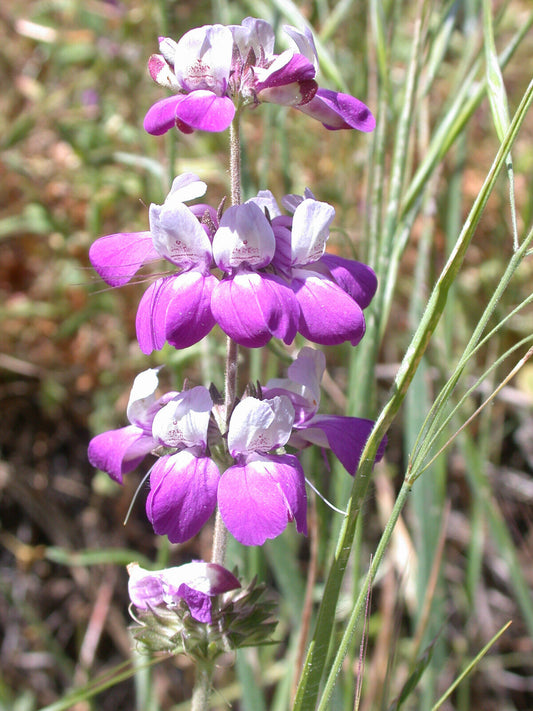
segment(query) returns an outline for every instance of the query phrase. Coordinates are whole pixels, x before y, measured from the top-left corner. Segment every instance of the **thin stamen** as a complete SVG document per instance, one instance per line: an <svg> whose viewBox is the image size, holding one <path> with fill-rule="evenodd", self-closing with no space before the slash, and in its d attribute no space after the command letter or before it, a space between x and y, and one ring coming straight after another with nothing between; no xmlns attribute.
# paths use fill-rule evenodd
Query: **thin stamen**
<svg viewBox="0 0 533 711"><path fill-rule="evenodd" d="M139 484L133 497L129 507L125 518L123 523L124 527L127 523L135 502L142 487L149 476L152 470L155 463L152 465Z"/></svg>
<svg viewBox="0 0 533 711"><path fill-rule="evenodd" d="M312 483L305 476L305 481L309 486L330 508L336 512L341 514L345 517L347 516L347 512L340 509L336 507L324 497Z"/></svg>

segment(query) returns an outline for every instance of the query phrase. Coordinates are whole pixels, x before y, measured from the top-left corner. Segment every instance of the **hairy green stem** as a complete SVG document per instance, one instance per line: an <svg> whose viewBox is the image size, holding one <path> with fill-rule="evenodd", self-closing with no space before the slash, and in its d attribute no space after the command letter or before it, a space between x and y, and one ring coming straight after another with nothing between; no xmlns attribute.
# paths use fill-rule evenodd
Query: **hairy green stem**
<svg viewBox="0 0 533 711"><path fill-rule="evenodd" d="M225 428L227 433L232 408L236 396L238 373L238 345L228 336L226 348L225 385ZM241 200L241 165L239 123L239 113L238 110L230 127L230 167L231 201L232 206L240 204ZM191 711L207 711L209 704L209 695L211 687L212 668L208 667L197 666L197 675L191 702ZM214 530L211 561L220 565L224 565L226 553L228 533L217 508Z"/></svg>
<svg viewBox="0 0 533 711"><path fill-rule="evenodd" d="M197 673L196 680L191 701L191 711L207 711L209 704L209 698L211 687L211 683L212 669L197 666L196 675Z"/></svg>

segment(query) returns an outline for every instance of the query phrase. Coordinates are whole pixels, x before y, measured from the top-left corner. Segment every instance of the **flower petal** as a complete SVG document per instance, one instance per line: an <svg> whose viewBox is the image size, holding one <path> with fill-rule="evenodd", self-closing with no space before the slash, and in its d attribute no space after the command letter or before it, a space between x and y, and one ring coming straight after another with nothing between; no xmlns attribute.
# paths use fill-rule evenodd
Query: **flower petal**
<svg viewBox="0 0 533 711"><path fill-rule="evenodd" d="M254 69L257 80L255 87L259 100L265 100L262 95L263 90L306 81L313 80L316 72L312 62L302 54L294 53L289 49L277 57L271 65L267 68L255 67Z"/></svg>
<svg viewBox="0 0 533 711"><path fill-rule="evenodd" d="M297 441L300 437L310 443L330 448L345 468L349 474L354 475L357 469L363 449L374 425L372 420L360 418L331 415L315 415L305 426L294 433L295 437L294 442L291 438L291 444L298 446ZM377 462L383 457L386 444L386 437L380 444L376 457Z"/></svg>
<svg viewBox="0 0 533 711"><path fill-rule="evenodd" d="M226 130L230 125L235 114L235 107L230 98L216 96L213 92L205 90L198 90L186 95L176 108L176 118L188 127L194 130L201 130L211 132L218 132Z"/></svg>
<svg viewBox="0 0 533 711"><path fill-rule="evenodd" d="M132 563L127 566L129 576L128 591L131 602L139 609L153 608L163 604L172 609L182 598L186 601L194 618L201 622L211 622L211 608L210 597L241 587L235 576L222 566L217 564L200 561L194 561L185 565L154 571L145 570L136 563Z"/></svg>
<svg viewBox="0 0 533 711"><path fill-rule="evenodd" d="M233 46L233 37L230 29L225 26L219 24L204 26L192 29L185 33L173 48L174 69L177 81L185 92L196 92L200 90L206 90L221 95L226 91L231 66Z"/></svg>
<svg viewBox="0 0 533 711"><path fill-rule="evenodd" d="M236 465L226 470L219 481L218 500L221 516L227 528L238 541L245 545L262 545L267 539L276 537L282 533L289 521L295 520L297 530L302 533L307 533L306 514L307 502L306 498L304 473L296 457L290 455L259 457L247 461L245 465Z"/></svg>
<svg viewBox="0 0 533 711"><path fill-rule="evenodd" d="M143 124L145 130L152 135L162 135L172 128L176 127L176 110L180 103L185 99L185 95L179 94L161 100L152 105L145 116Z"/></svg>
<svg viewBox="0 0 533 711"><path fill-rule="evenodd" d="M201 181L197 175L191 172L187 172L179 175L173 180L171 189L165 201L166 202L171 198L180 202L186 202L203 196L207 190L207 186L205 182Z"/></svg>
<svg viewBox="0 0 533 711"><path fill-rule="evenodd" d="M136 318L136 331L140 349L144 354L149 354L154 350L160 350L166 342L166 312L170 301L174 295L172 288L173 281L178 277L169 276L152 283L143 295L138 307Z"/></svg>
<svg viewBox="0 0 533 711"><path fill-rule="evenodd" d="M282 339L286 344L290 344L296 335L299 313L297 302L291 289L278 276L249 272L240 272L232 279L225 279L219 282L212 293L211 308L214 317L224 332L239 344L251 348L264 346L273 336Z"/></svg>
<svg viewBox="0 0 533 711"><path fill-rule="evenodd" d="M319 121L329 130L350 129L357 129L364 132L369 132L375 129L375 119L367 106L358 99L350 95L325 89L319 89L309 103L294 107Z"/></svg>
<svg viewBox="0 0 533 711"><path fill-rule="evenodd" d="M253 397L247 397L237 404L231 415L228 432L228 447L231 455L246 454L254 452L265 452L283 446L289 439L294 421L294 409L288 397L281 396L270 399L259 400Z"/></svg>
<svg viewBox="0 0 533 711"><path fill-rule="evenodd" d="M302 269L294 271L296 278L290 283L300 307L300 317L298 331L306 338L312 342L323 345L337 345L348 340L353 345L357 345L365 333L365 320L361 309L357 303L336 284L313 272L306 272Z"/></svg>
<svg viewBox="0 0 533 711"><path fill-rule="evenodd" d="M136 376L131 390L127 410L127 416L130 423L150 432L154 413L154 407L156 404L156 391L159 385L158 374L160 367L145 370Z"/></svg>
<svg viewBox="0 0 533 711"><path fill-rule="evenodd" d="M329 227L335 216L335 209L327 203L311 199L304 199L295 209L292 225L291 242L292 265L305 265L315 262L323 255L326 242L329 236Z"/></svg>
<svg viewBox="0 0 533 711"><path fill-rule="evenodd" d="M179 200L179 190L177 195L170 195L162 206L151 204L149 213L150 225L154 248L160 256L165 258L183 269L199 266L203 266L207 269L211 262L211 243L207 235L197 218L189 208Z"/></svg>
<svg viewBox="0 0 533 711"><path fill-rule="evenodd" d="M224 271L229 271L244 264L257 269L267 266L270 262L274 254L276 245L273 230L263 210L254 201L230 207L224 213L220 221L220 225L213 239L213 256L218 267Z"/></svg>
<svg viewBox="0 0 533 711"><path fill-rule="evenodd" d="M260 57L263 53L266 59L270 58L273 53L275 42L275 35L272 27L267 21L258 19L251 17L247 17L242 21L241 25L230 25L229 27L233 36L234 45L238 50L241 56L242 60L246 60L250 51L252 49L256 57Z"/></svg>
<svg viewBox="0 0 533 711"><path fill-rule="evenodd" d="M140 232L136 233L118 233L105 236L98 239L90 246L89 257L92 265L102 279L111 286L117 287L126 284L132 277L144 264L160 258L153 246L150 232Z"/></svg>
<svg viewBox="0 0 533 711"><path fill-rule="evenodd" d="M212 609L212 602L209 596L190 587L184 583L178 589L179 596L183 598L189 607L192 617L199 622L208 624L212 622L211 607Z"/></svg>
<svg viewBox="0 0 533 711"><path fill-rule="evenodd" d="M289 35L296 45L300 54L304 55L314 66L318 71L318 57L313 36L308 27L305 27L303 32L292 26L288 25L284 25L283 30Z"/></svg>
<svg viewBox="0 0 533 711"><path fill-rule="evenodd" d="M153 420L152 431L153 436L162 444L169 447L176 447L183 449L201 445L204 453L207 442L207 433L213 401L206 387L198 386L180 393L164 406L155 416Z"/></svg>
<svg viewBox="0 0 533 711"><path fill-rule="evenodd" d="M357 302L362 309L366 308L370 303L376 292L378 284L376 275L372 268L365 264L354 260L347 259L334 255L328 254L324 254L319 261L326 266L331 276L337 284Z"/></svg>
<svg viewBox="0 0 533 711"><path fill-rule="evenodd" d="M211 300L213 291L219 282L213 274L205 275L193 270L194 271L185 272L175 277L169 291L171 296L164 319L165 329L165 337L169 344L178 349L186 348L202 340L212 329L216 322L211 310Z"/></svg>
<svg viewBox="0 0 533 711"><path fill-rule="evenodd" d="M170 541L174 543L184 542L196 535L212 514L216 505L219 471L215 463L207 457L198 458L186 449L177 454L161 457L152 468L150 479L150 492L147 499L146 508L147 514L156 534L167 535Z"/></svg>
<svg viewBox="0 0 533 711"><path fill-rule="evenodd" d="M122 485L123 475L133 470L140 464L147 454L157 446L157 442L138 427L131 425L126 427L105 432L96 436L90 441L88 449L88 459L92 466L108 473L111 478Z"/></svg>

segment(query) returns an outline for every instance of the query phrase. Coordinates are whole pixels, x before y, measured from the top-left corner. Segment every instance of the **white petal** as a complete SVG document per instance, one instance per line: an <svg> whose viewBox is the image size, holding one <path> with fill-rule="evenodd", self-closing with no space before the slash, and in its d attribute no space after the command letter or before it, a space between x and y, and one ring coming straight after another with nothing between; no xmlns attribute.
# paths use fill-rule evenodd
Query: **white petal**
<svg viewBox="0 0 533 711"><path fill-rule="evenodd" d="M292 265L306 265L317 261L323 254L325 250L325 244L329 236L329 227L335 215L334 207L326 203L306 198L296 208L293 219L291 241Z"/></svg>
<svg viewBox="0 0 533 711"><path fill-rule="evenodd" d="M254 268L266 267L271 261L275 251L275 237L271 226L260 207L252 202L241 205L234 206L227 209L222 216L219 228L213 237L213 256L218 266L225 271L245 264Z"/></svg>
<svg viewBox="0 0 533 711"><path fill-rule="evenodd" d="M207 389L201 385L181 393L163 407L154 417L152 428L152 436L163 445L171 447L185 448L197 446L205 446L207 439L207 431L213 402Z"/></svg>
<svg viewBox="0 0 533 711"><path fill-rule="evenodd" d="M175 199L180 202L186 202L203 196L207 190L207 186L205 182L201 181L197 175L193 173L183 173L175 178L168 196L165 201L165 204L172 195L172 200Z"/></svg>
<svg viewBox="0 0 533 711"><path fill-rule="evenodd" d="M267 190L263 190L258 192L257 196L249 199L246 203L253 203L259 206L264 213L264 208L267 208L271 219L282 214L278 205L271 191Z"/></svg>
<svg viewBox="0 0 533 711"><path fill-rule="evenodd" d="M184 91L189 92L197 90L209 90L220 96L225 93L231 65L233 46L233 39L231 31L222 25L207 25L202 27L192 29L181 38L176 46L174 58L175 62L174 68L177 79Z"/></svg>
<svg viewBox="0 0 533 711"><path fill-rule="evenodd" d="M253 452L260 452L265 453L284 445L290 436L295 416L294 409L288 397L284 396L279 396L271 399L261 400L251 397L245 398L235 408L231 416L228 433L228 446L231 454L249 454Z"/></svg>
<svg viewBox="0 0 533 711"><path fill-rule="evenodd" d="M296 45L299 53L305 56L314 66L317 71L318 69L318 57L313 36L310 30L306 27L303 33L298 30L294 27L289 25L284 25L283 28L285 32L289 35Z"/></svg>
<svg viewBox="0 0 533 711"><path fill-rule="evenodd" d="M159 254L166 259L183 268L205 264L209 264L211 260L211 245L208 237L197 218L186 205L181 202L167 199L162 206L151 204L149 214L150 228L154 247Z"/></svg>
<svg viewBox="0 0 533 711"><path fill-rule="evenodd" d="M127 410L127 416L131 424L134 424L142 428L147 424L147 418L149 418L150 411L156 401L155 394L159 384L158 379L158 373L161 367L148 369L137 375L134 381L130 394Z"/></svg>

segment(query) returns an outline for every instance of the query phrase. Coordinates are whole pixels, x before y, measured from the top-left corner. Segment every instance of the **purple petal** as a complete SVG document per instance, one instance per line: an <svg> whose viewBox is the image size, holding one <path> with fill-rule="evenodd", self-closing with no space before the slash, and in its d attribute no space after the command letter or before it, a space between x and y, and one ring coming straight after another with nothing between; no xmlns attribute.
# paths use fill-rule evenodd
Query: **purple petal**
<svg viewBox="0 0 533 711"><path fill-rule="evenodd" d="M356 261L325 253L319 261L326 266L331 276L337 284L357 302L362 309L366 308L370 303L376 292L378 284L376 275L372 269L366 264Z"/></svg>
<svg viewBox="0 0 533 711"><path fill-rule="evenodd" d="M213 92L205 90L197 90L184 97L176 109L176 118L192 129L213 132L225 131L230 125L235 114L235 107L230 98L216 96Z"/></svg>
<svg viewBox="0 0 533 711"><path fill-rule="evenodd" d="M268 69L256 68L257 81L254 87L260 100L263 100L259 93L266 89L283 86L297 82L301 82L313 80L315 76L315 67L304 55L287 51L277 57L277 58Z"/></svg>
<svg viewBox="0 0 533 711"><path fill-rule="evenodd" d="M297 459L292 455L257 457L241 466L237 465L226 470L220 480L218 491L218 500L221 516L227 528L238 541L245 545L262 545L267 539L276 537L284 531L289 521L295 520L297 531L307 534L306 513L307 504L304 473Z"/></svg>
<svg viewBox="0 0 533 711"><path fill-rule="evenodd" d="M136 329L137 337L141 351L146 354L150 354L154 350L160 350L166 342L166 312L170 301L173 297L172 282L177 278L173 276L168 276L157 280L151 285L144 294L139 304L136 317Z"/></svg>
<svg viewBox="0 0 533 711"><path fill-rule="evenodd" d="M123 474L130 472L138 466L149 452L157 446L155 440L141 429L133 425L105 432L96 436L90 441L88 449L88 458L92 466L108 473L111 478L122 485L123 482Z"/></svg>
<svg viewBox="0 0 533 711"><path fill-rule="evenodd" d="M161 605L165 602L165 595L163 571L149 571L142 568L136 563L130 563L128 567L129 578L128 583L128 593L131 601L138 609L148 609L148 607L154 607Z"/></svg>
<svg viewBox="0 0 533 711"><path fill-rule="evenodd" d="M103 280L111 286L121 286L127 283L143 264L160 258L158 254L154 249L150 232L140 232L136 233L117 233L99 238L90 246L89 257L94 268Z"/></svg>
<svg viewBox="0 0 533 711"><path fill-rule="evenodd" d="M317 415L303 428L295 432L296 438L300 436L309 442L322 446L330 447L349 474L354 475L358 467L361 455L367 440L374 426L374 421L360 418L330 415ZM386 444L386 437L380 443L376 457L377 462L383 457ZM325 443L322 434L327 438Z"/></svg>
<svg viewBox="0 0 533 711"><path fill-rule="evenodd" d="M180 94L163 99L157 102L150 108L145 116L143 125L145 130L152 135L162 135L172 128L176 127L176 110L179 105L186 97Z"/></svg>
<svg viewBox="0 0 533 711"><path fill-rule="evenodd" d="M212 292L219 282L214 275L204 275L196 271L190 271L181 274L174 278L171 288L172 296L165 315L165 338L173 346L178 349L186 348L202 340L212 329L216 322L211 310L211 304Z"/></svg>
<svg viewBox="0 0 533 711"><path fill-rule="evenodd" d="M150 479L150 491L146 505L147 514L156 534L167 535L170 541L174 543L184 542L196 535L214 511L216 504L219 471L215 463L207 457L196 458L188 449L173 455L161 457L152 468Z"/></svg>
<svg viewBox="0 0 533 711"><path fill-rule="evenodd" d="M365 333L365 320L360 306L336 284L312 272L308 272L308 276L303 276L305 270L297 270L298 277L292 280L291 286L294 291L300 307L300 317L298 331L306 338L312 342L323 345L336 345L348 341L353 345L357 345Z"/></svg>
<svg viewBox="0 0 533 711"><path fill-rule="evenodd" d="M241 272L231 279L225 279L219 282L213 292L211 307L214 317L224 332L239 344L249 348L263 347L273 336L282 340L289 345L296 335L299 311L294 294L288 286L278 276L249 272Z"/></svg>
<svg viewBox="0 0 533 711"><path fill-rule="evenodd" d="M211 610L212 604L210 597L206 594L192 588L185 584L181 584L178 590L179 595L185 600L190 610L192 617L199 622L208 624L212 622Z"/></svg>
<svg viewBox="0 0 533 711"><path fill-rule="evenodd" d="M320 121L328 130L351 129L357 129L364 132L369 132L375 129L375 120L371 112L365 104L353 96L325 89L319 89L311 101L295 108Z"/></svg>

